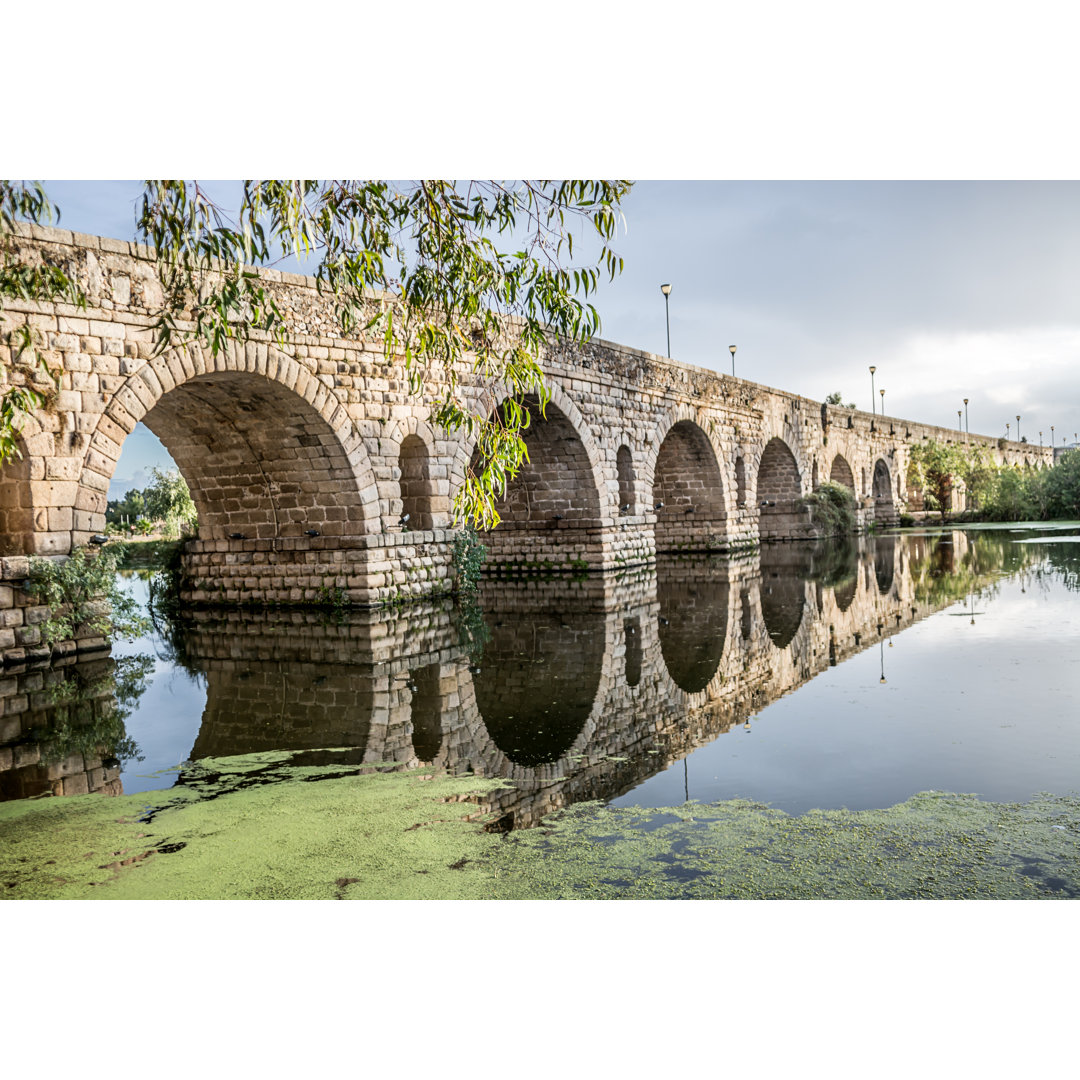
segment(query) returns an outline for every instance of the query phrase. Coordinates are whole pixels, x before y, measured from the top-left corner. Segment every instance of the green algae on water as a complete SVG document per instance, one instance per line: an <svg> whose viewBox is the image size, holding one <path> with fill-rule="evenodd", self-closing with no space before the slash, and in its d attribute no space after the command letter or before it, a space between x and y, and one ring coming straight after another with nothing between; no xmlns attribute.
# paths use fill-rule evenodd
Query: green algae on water
<svg viewBox="0 0 1080 1080"><path fill-rule="evenodd" d="M303 755L269 753L205 761L184 770L185 782L166 792L110 798L94 795L0 804L0 894L7 898L532 899L760 899L1063 898L1080 896L1080 797L1043 794L1024 804L985 803L972 795L925 792L889 809L813 811L798 817L746 800L650 809L583 803L552 814L533 830L486 832L485 795L508 782L406 770L298 764Z"/></svg>

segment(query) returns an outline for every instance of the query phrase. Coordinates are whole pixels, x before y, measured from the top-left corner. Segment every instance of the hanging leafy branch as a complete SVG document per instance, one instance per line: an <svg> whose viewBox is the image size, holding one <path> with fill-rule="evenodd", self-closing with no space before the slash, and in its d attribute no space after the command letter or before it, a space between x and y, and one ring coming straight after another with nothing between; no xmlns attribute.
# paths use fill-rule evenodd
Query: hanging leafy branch
<svg viewBox="0 0 1080 1080"><path fill-rule="evenodd" d="M2 318L6 300L45 302L60 300L78 307L85 308L85 297L63 269L44 260L38 265L27 264L15 253L11 240L17 221L37 223L59 220L59 211L49 201L40 182L29 182L0 180L0 324L4 324ZM28 323L21 323L3 331L0 337L0 466L20 455L18 436L28 416L47 405L49 399L59 386L59 375L50 368L40 350L47 344L42 333Z"/></svg>
<svg viewBox="0 0 1080 1080"><path fill-rule="evenodd" d="M541 351L555 339L583 342L599 332L600 318L590 299L604 274L612 280L624 264L611 245L617 234L620 201L631 187L627 181L422 181L394 184L378 181L264 181L245 181L239 213L231 220L194 181L150 181L146 186L138 227L143 237L156 251L165 300L154 325L159 352L195 340L216 354L230 341L263 330L284 346L288 326L271 288L252 268L289 256L319 259L315 275L320 292L332 297L342 334L381 336L386 359L404 361L411 393L429 393L432 422L450 432L463 431L479 449L454 502L455 517L488 527L498 522L495 503L527 454L521 433L532 415L520 402L529 395L541 416L549 397L540 365ZM580 228L600 246L581 266L572 264L576 231ZM484 392L462 385L461 371L472 371Z"/></svg>

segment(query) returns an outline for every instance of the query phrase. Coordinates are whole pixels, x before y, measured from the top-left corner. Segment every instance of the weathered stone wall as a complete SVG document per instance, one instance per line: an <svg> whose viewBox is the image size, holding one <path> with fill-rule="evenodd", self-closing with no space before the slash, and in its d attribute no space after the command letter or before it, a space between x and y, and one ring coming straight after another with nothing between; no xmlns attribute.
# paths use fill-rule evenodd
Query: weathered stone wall
<svg viewBox="0 0 1080 1080"><path fill-rule="evenodd" d="M210 357L198 346L153 355L153 312L161 299L149 253L139 245L36 227L23 229L23 255L63 264L88 294L86 311L63 304L10 303L4 325L28 323L44 336L46 360L60 372L60 388L49 409L29 421L23 433L24 457L0 471L0 543L9 555L64 555L103 529L108 488L125 438L141 420L161 438L189 482L200 516L200 534L187 555L193 601L303 602L327 588L344 590L354 603L376 604L445 589L449 573L451 499L474 455L470 444L431 428L422 396L411 394L402 364L386 361L379 341L341 338L330 299L319 295L312 279L266 270L258 273L288 315L289 342L281 349L264 334ZM545 419L536 414L527 433L531 463L505 492L503 526L489 537L490 568L534 565L604 571L654 559L657 549L730 549L768 538L797 538L810 533L809 516L796 505L818 477L849 475L861 504L860 523L892 516L905 505L904 479L910 446L923 437L952 442L957 432L838 408L607 342L552 346L543 361L553 396ZM1049 461L1053 451L972 435L998 462ZM491 398L465 368L460 377L473 408L491 408ZM889 496L875 495L871 477L886 471ZM423 390L430 400L440 387L432 373ZM22 380L5 355L4 375Z"/></svg>

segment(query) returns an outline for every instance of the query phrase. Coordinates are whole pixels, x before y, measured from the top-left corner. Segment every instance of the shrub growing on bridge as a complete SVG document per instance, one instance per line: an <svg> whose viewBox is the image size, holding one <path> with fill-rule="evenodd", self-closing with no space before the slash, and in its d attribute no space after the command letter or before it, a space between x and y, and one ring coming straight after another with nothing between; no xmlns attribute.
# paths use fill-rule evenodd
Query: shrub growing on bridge
<svg viewBox="0 0 1080 1080"><path fill-rule="evenodd" d="M856 527L856 506L854 494L844 485L830 480L822 483L814 492L800 500L801 507L810 509L813 523L824 535L835 535L853 532Z"/></svg>

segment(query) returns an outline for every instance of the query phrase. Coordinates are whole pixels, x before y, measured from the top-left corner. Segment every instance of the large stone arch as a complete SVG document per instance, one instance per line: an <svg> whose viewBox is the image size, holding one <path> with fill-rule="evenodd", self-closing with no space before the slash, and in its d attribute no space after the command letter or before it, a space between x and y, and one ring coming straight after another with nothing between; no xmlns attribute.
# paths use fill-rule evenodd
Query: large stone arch
<svg viewBox="0 0 1080 1080"><path fill-rule="evenodd" d="M830 481L843 485L855 495L855 483L853 471L847 459L838 452L833 459L830 470Z"/></svg>
<svg viewBox="0 0 1080 1080"><path fill-rule="evenodd" d="M522 432L528 455L495 504L501 523L485 536L488 564L508 563L554 569L599 569L603 562L603 546L600 531L605 511L613 517L616 509L607 504L611 497L595 442L577 407L558 386L551 386L551 398L541 413L538 396L529 394L522 402L530 414L530 424ZM475 472L481 468L477 449L469 447L470 466Z"/></svg>
<svg viewBox="0 0 1080 1080"><path fill-rule="evenodd" d="M693 410L684 407L668 414L656 432L653 442L657 449L648 466L646 480L651 490L652 508L656 514L655 539L656 551L699 550L717 549L725 546L727 520L724 477L716 449Z"/></svg>
<svg viewBox="0 0 1080 1080"><path fill-rule="evenodd" d="M792 534L797 512L797 504L801 494L801 475L795 454L784 439L774 436L768 441L763 450L757 470L756 497L760 513L759 530L761 539L784 538Z"/></svg>
<svg viewBox="0 0 1080 1080"><path fill-rule="evenodd" d="M103 529L107 490L125 438L141 420L161 440L187 481L199 515L200 539L297 537L312 529L327 537L357 536L378 530L378 495L364 445L345 407L328 387L300 363L264 345L235 343L212 358L196 347L146 362L117 389L96 428L84 457L77 494L74 543L85 542L89 534Z"/></svg>

